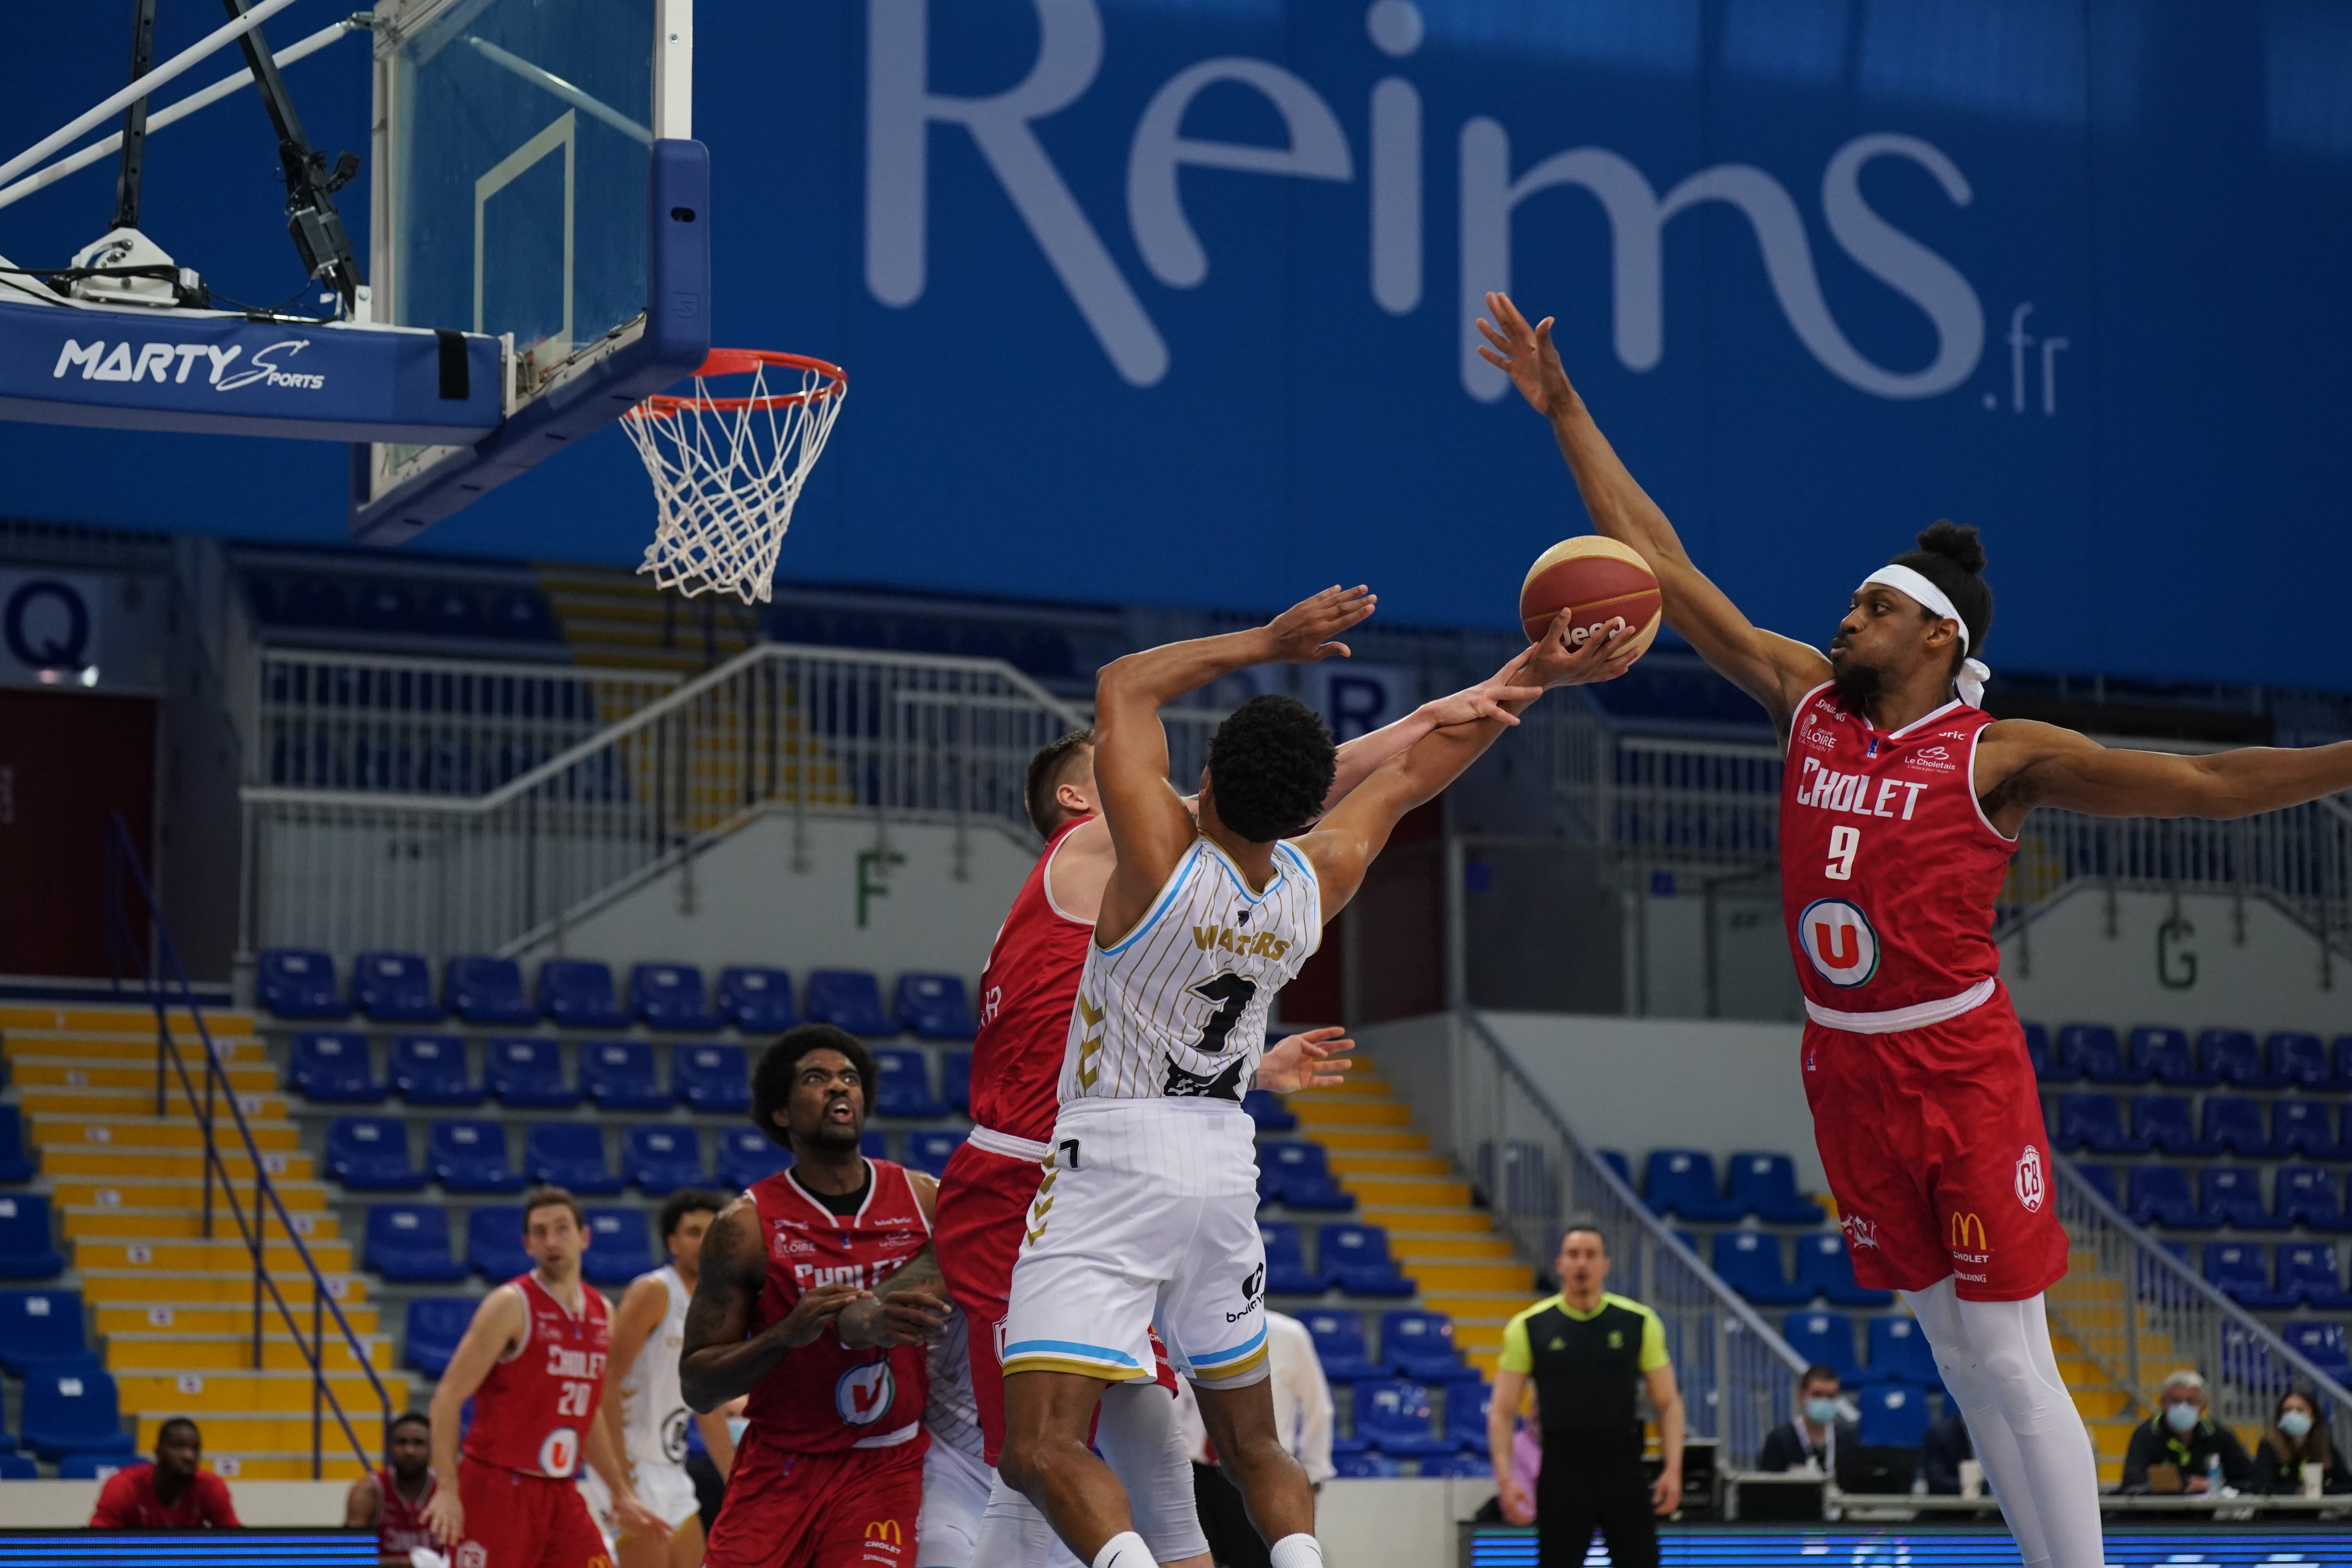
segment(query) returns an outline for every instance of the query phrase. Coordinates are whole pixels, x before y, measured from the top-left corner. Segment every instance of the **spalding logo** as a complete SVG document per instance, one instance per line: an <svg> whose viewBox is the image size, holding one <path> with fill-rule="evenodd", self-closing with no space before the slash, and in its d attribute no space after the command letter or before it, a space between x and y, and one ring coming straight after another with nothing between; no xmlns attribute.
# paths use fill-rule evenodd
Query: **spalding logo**
<svg viewBox="0 0 2352 1568"><path fill-rule="evenodd" d="M878 1420L894 1402L895 1384L888 1362L882 1360L848 1369L837 1381L835 1394L837 1413L845 1425L868 1426Z"/></svg>

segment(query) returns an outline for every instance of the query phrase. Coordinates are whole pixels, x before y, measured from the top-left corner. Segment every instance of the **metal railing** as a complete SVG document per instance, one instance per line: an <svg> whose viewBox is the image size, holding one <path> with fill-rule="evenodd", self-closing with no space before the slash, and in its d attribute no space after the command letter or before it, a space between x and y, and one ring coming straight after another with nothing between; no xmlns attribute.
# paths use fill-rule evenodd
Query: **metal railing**
<svg viewBox="0 0 2352 1568"><path fill-rule="evenodd" d="M1558 1246L1559 1227L1570 1215L1588 1215L1602 1227L1612 1260L1610 1288L1644 1303L1659 1314L1685 1401L1690 1436L1717 1439L1719 1468L1751 1469L1766 1433L1790 1418L1796 1384L1807 1363L1642 1203L1627 1184L1586 1148L1476 1013L1465 1008L1454 1014L1454 1147L1520 1257L1550 1259Z"/></svg>
<svg viewBox="0 0 2352 1568"><path fill-rule="evenodd" d="M2279 1397L2296 1385L2315 1392L2338 1452L2352 1445L2352 1391L2214 1287L2123 1214L2066 1159L2058 1159L2054 1189L2057 1212L2076 1253L2091 1252L2096 1268L2074 1270L2048 1293L2049 1313L2143 1415L2151 1410L2159 1381L2173 1369L2194 1368L2205 1378L2211 1415L2233 1427L2269 1426Z"/></svg>
<svg viewBox="0 0 2352 1568"><path fill-rule="evenodd" d="M761 815L828 812L1003 830L1032 838L1023 795L1027 765L1036 748L1080 722L1078 714L1012 667L997 661L760 644L486 793L470 796L252 785L246 788L245 951L288 943L347 954L381 946L428 954L513 952L552 935L603 900L676 866L690 879L696 852Z"/></svg>
<svg viewBox="0 0 2352 1568"><path fill-rule="evenodd" d="M322 1478L329 1412L362 1470L373 1467L372 1456L388 1438L394 1403L374 1367L368 1346L352 1327L286 1206L259 1149L122 818L110 813L103 856L103 935L116 991L142 994L155 1012L157 1045L155 1113L159 1120L170 1114L173 1084L203 1137L202 1237L213 1239L216 1225L215 1192L226 1210L252 1267L251 1367L265 1368L265 1324L272 1306L311 1375L311 1479ZM328 1375L331 1315L333 1332L366 1378L378 1404L377 1445L363 1444ZM307 1276L312 1290L308 1337L269 1265L270 1221L273 1215L295 1259L294 1277ZM241 1149L253 1173L249 1203L241 1199L224 1152L223 1110L235 1129L230 1152ZM202 1047L201 1088L172 1028L173 1008L183 1009Z"/></svg>

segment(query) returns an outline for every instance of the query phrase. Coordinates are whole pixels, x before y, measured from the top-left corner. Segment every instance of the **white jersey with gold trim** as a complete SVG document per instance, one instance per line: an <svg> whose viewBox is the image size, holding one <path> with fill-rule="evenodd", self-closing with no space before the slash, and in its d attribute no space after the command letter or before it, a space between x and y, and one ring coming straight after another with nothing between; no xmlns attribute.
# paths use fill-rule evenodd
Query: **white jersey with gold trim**
<svg viewBox="0 0 2352 1568"><path fill-rule="evenodd" d="M1265 1044L1265 1025L1272 1000L1319 945L1322 920L1319 886L1307 856L1287 841L1274 846L1274 875L1263 891L1254 894L1233 860L1204 835L1184 854L1141 922L1110 949L1090 942L1070 1026L1060 1087L1061 1101L1201 1098L1237 1101L1251 1085Z"/></svg>

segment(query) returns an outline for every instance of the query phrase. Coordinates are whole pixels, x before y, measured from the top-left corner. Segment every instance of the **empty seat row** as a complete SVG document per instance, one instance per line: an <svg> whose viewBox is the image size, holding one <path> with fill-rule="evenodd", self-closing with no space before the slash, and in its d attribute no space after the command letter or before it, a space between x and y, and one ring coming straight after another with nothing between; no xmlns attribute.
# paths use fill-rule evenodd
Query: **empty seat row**
<svg viewBox="0 0 2352 1568"><path fill-rule="evenodd" d="M1312 1340L1327 1380L1339 1384L1399 1376L1424 1383L1446 1383L1477 1379L1479 1373L1463 1361L1456 1347L1451 1320L1440 1313L1406 1309L1381 1313L1378 1354L1372 1353L1361 1315L1349 1310L1318 1309L1299 1315Z"/></svg>
<svg viewBox="0 0 2352 1568"><path fill-rule="evenodd" d="M87 1341L83 1300L79 1291L34 1289L0 1289L0 1369L21 1378L36 1366L96 1363Z"/></svg>
<svg viewBox="0 0 2352 1568"><path fill-rule="evenodd" d="M522 1163L513 1163L505 1125L478 1120L436 1121L427 1128L425 1164L420 1169L412 1162L405 1123L391 1118L343 1118L330 1126L327 1143L327 1174L348 1188L362 1192L414 1192L433 1181L452 1194L492 1194L520 1192L533 1182L562 1185L583 1196L612 1195L631 1185L652 1196L713 1182L714 1171L705 1163L700 1135L695 1128L673 1124L640 1125L624 1131L619 1171L607 1161L603 1129L585 1123L545 1122L528 1128ZM719 1131L715 1181L738 1191L787 1166L792 1156L754 1127L736 1127ZM959 1130L908 1133L902 1163L936 1177L968 1134ZM863 1142L867 1155L888 1157L885 1134L869 1129Z"/></svg>
<svg viewBox="0 0 2352 1568"><path fill-rule="evenodd" d="M394 1283L452 1284L477 1271L495 1284L533 1268L522 1247L523 1209L517 1205L485 1205L473 1209L467 1218L464 1261L453 1258L446 1210L435 1205L376 1205L369 1211L363 1253L365 1265ZM656 1266L646 1213L635 1208L591 1206L584 1211L590 1240L581 1260L583 1276L598 1286L622 1286Z"/></svg>
<svg viewBox="0 0 2352 1568"><path fill-rule="evenodd" d="M1804 1306L1822 1298L1836 1305L1878 1307L1892 1303L1892 1292L1858 1286L1843 1233L1833 1229L1795 1238L1796 1264L1793 1277L1783 1272L1780 1237L1750 1230L1727 1230L1715 1235L1710 1262L1715 1272L1743 1297L1756 1305ZM1695 1238L1685 1237L1695 1252L1699 1250Z"/></svg>
<svg viewBox="0 0 2352 1568"><path fill-rule="evenodd" d="M1894 1315L1874 1317L1866 1321L1867 1360L1857 1360L1853 1319L1842 1312L1813 1311L1790 1313L1782 1322L1783 1338L1808 1363L1832 1367L1847 1384L1863 1384L1895 1382L1923 1390L1941 1388L1942 1381L1924 1333L1912 1317Z"/></svg>
<svg viewBox="0 0 2352 1568"><path fill-rule="evenodd" d="M1403 1380L1361 1381L1354 1385L1348 1419L1333 1439L1334 1458L1370 1452L1392 1457L1434 1458L1466 1451L1482 1454L1486 1448L1486 1426L1492 1387L1473 1379L1450 1383L1444 1387L1444 1421L1441 1426L1428 1390L1421 1382ZM1433 1473L1424 1465L1423 1474Z"/></svg>
<svg viewBox="0 0 2352 1568"><path fill-rule="evenodd" d="M2260 1172L2242 1167L2210 1167L2200 1172L2196 1194L2192 1196L2188 1173L2177 1167L2152 1165L2129 1167L2127 1194L2118 1193L2115 1170L2110 1166L2077 1163L2075 1170L2100 1194L2137 1224L2188 1228L2288 1229L2296 1225L2328 1232L2352 1232L2352 1223L2340 1202L2335 1176L2310 1164L2276 1167L2274 1206L2264 1202Z"/></svg>
<svg viewBox="0 0 2352 1568"><path fill-rule="evenodd" d="M17 1191L0 1193L0 1279L39 1280L53 1279L64 1271L65 1259L56 1247L48 1197L39 1194Z"/></svg>
<svg viewBox="0 0 2352 1568"><path fill-rule="evenodd" d="M1718 1184L1712 1157L1703 1151L1668 1149L1651 1152L1646 1160L1643 1200L1653 1213L1698 1223L1736 1223L1752 1215L1768 1223L1812 1226L1825 1218L1822 1207L1804 1198L1797 1189L1794 1162L1788 1154L1750 1152L1731 1154L1727 1159L1728 1188Z"/></svg>
<svg viewBox="0 0 2352 1568"><path fill-rule="evenodd" d="M1328 1170L1327 1152L1320 1144L1307 1140L1268 1140L1256 1144L1257 1184L1261 1205L1273 1204L1297 1210L1342 1213L1351 1211L1357 1205L1355 1197L1342 1189Z"/></svg>
<svg viewBox="0 0 2352 1568"><path fill-rule="evenodd" d="M1399 1271L1390 1254L1385 1229L1373 1225L1329 1224L1318 1226L1316 1264L1310 1268L1306 1261L1302 1228L1286 1222L1260 1221L1260 1229L1265 1247L1267 1293L1278 1295L1319 1295L1333 1287L1350 1296L1409 1297L1416 1292L1415 1282Z"/></svg>
<svg viewBox="0 0 2352 1568"><path fill-rule="evenodd" d="M2339 1138L2339 1120L2326 1104L2308 1099L2282 1099L2270 1105L2267 1118L2263 1101L2237 1096L2206 1095L2201 1107L2201 1131L2192 1121L2189 1100L2185 1096L2146 1094L2131 1097L2128 1130L2118 1097L2095 1092L2070 1092L2058 1095L2053 1142L2062 1152L2085 1149L2097 1153L2137 1153L2157 1149L2179 1156L2209 1156L2228 1152L2249 1158L2275 1158L2298 1154L2315 1159L2352 1161L2352 1149ZM2352 1113L2340 1125L2352 1126Z"/></svg>
<svg viewBox="0 0 2352 1568"><path fill-rule="evenodd" d="M2336 1247L2323 1244L2281 1244L2276 1250L2276 1273L2273 1277L2271 1249L2259 1244L2228 1241L2207 1243L2201 1251L2204 1279L2251 1310L2290 1310L2303 1306L2326 1310L2352 1310L2352 1291L2346 1290Z"/></svg>
<svg viewBox="0 0 2352 1568"><path fill-rule="evenodd" d="M796 1006L792 979L782 969L730 966L720 973L714 1013L707 1004L703 976L697 965L642 963L631 968L625 997L617 993L610 966L591 959L546 959L539 964L533 988L528 992L515 960L473 954L449 959L437 998L428 962L419 954L379 952L356 956L348 998L339 984L332 956L321 951L279 948L260 954L256 988L261 1005L281 1019L340 1020L358 1013L382 1023L436 1023L452 1014L467 1024L490 1026L534 1024L544 1018L569 1028L612 1030L637 1023L660 1031L695 1033L732 1026L747 1033L774 1033L804 1020L829 1023L859 1036L891 1036L903 1031L931 1038L970 1039L974 1030L963 981L951 973L909 973L899 977L893 1007L886 1012L877 978L865 970L819 970L810 973L805 1009Z"/></svg>
<svg viewBox="0 0 2352 1568"><path fill-rule="evenodd" d="M123 1429L115 1382L95 1361L38 1361L24 1371L18 1436L23 1446L43 1459L58 1462L90 1458L129 1460L134 1450L133 1437Z"/></svg>
<svg viewBox="0 0 2352 1568"><path fill-rule="evenodd" d="M2103 1025L2073 1024L2061 1028L2054 1042L2044 1025L2024 1025L2029 1055L2042 1081L2056 1083L2084 1080L2125 1086L2157 1081L2190 1088L2229 1083L2246 1088L2297 1087L2335 1090L2352 1089L2352 1034L2338 1036L2331 1047L2316 1035L2292 1031L2273 1032L2260 1045L2251 1030L2205 1028L2192 1043L2185 1030L2147 1025L2130 1031L2127 1047L2113 1028Z"/></svg>

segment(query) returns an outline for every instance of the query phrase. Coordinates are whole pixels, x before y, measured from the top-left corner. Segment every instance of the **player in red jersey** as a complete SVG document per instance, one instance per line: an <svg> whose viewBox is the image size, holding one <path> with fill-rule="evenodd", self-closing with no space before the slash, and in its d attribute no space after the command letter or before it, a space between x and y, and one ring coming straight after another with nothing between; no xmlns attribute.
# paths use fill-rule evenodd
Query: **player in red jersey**
<svg viewBox="0 0 2352 1568"><path fill-rule="evenodd" d="M1920 1321L2027 1564L2095 1568L2103 1562L2095 1458L2052 1352L2042 1293L2066 1271L2066 1237L2051 1203L2042 1118L2021 1031L1999 979L1992 906L2025 816L2038 805L2103 816L2237 818L2352 788L2352 742L2305 750L2248 749L2194 757L2113 749L2047 723L1995 719L1979 708L1992 605L1975 531L1940 522L1854 591L1827 654L1755 627L1690 561L1670 522L1617 458L1564 373L1545 321L1532 328L1507 298L1490 293L1484 353L1548 419L1598 531L1639 551L1660 576L1666 619L1715 668L1765 706L1785 746L1780 860L1790 942L1808 1010L1801 1068L1823 1160L1861 1284L1900 1290Z"/></svg>
<svg viewBox="0 0 2352 1568"><path fill-rule="evenodd" d="M536 1267L487 1295L436 1385L430 1405L431 1447L436 1475L457 1477L456 1486L436 1488L424 1514L458 1568L611 1568L604 1543L573 1480L583 1457L612 1492L614 1515L627 1529L663 1529L662 1522L640 1503L606 1426L597 1421L609 1346L608 1307L602 1295L581 1279L580 1264L589 1238L578 1201L561 1188L541 1186L523 1198L524 1244ZM475 1402L471 1427L464 1429L462 1413L468 1398Z"/></svg>
<svg viewBox="0 0 2352 1568"><path fill-rule="evenodd" d="M877 1071L866 1047L839 1028L814 1023L786 1031L764 1054L752 1079L753 1122L794 1155L793 1167L757 1184L722 1211L703 1239L699 1274L685 1325L679 1379L688 1405L704 1414L744 1394L748 1422L703 1561L718 1568L913 1568L927 1439L921 1425L928 1384L925 1349L949 1311L931 1247L932 1178L859 1152Z"/></svg>
<svg viewBox="0 0 2352 1568"><path fill-rule="evenodd" d="M438 1543L425 1513L438 1488L430 1464L430 1422L424 1414L411 1410L394 1417L388 1431L387 1464L353 1483L346 1496L346 1529L375 1531L380 1568L410 1568L412 1549L438 1550Z"/></svg>
<svg viewBox="0 0 2352 1568"><path fill-rule="evenodd" d="M132 1464L109 1478L101 1489L90 1522L90 1528L148 1530L240 1529L226 1481L201 1468L201 1435L194 1421L184 1416L166 1420L158 1430L152 1464Z"/></svg>

